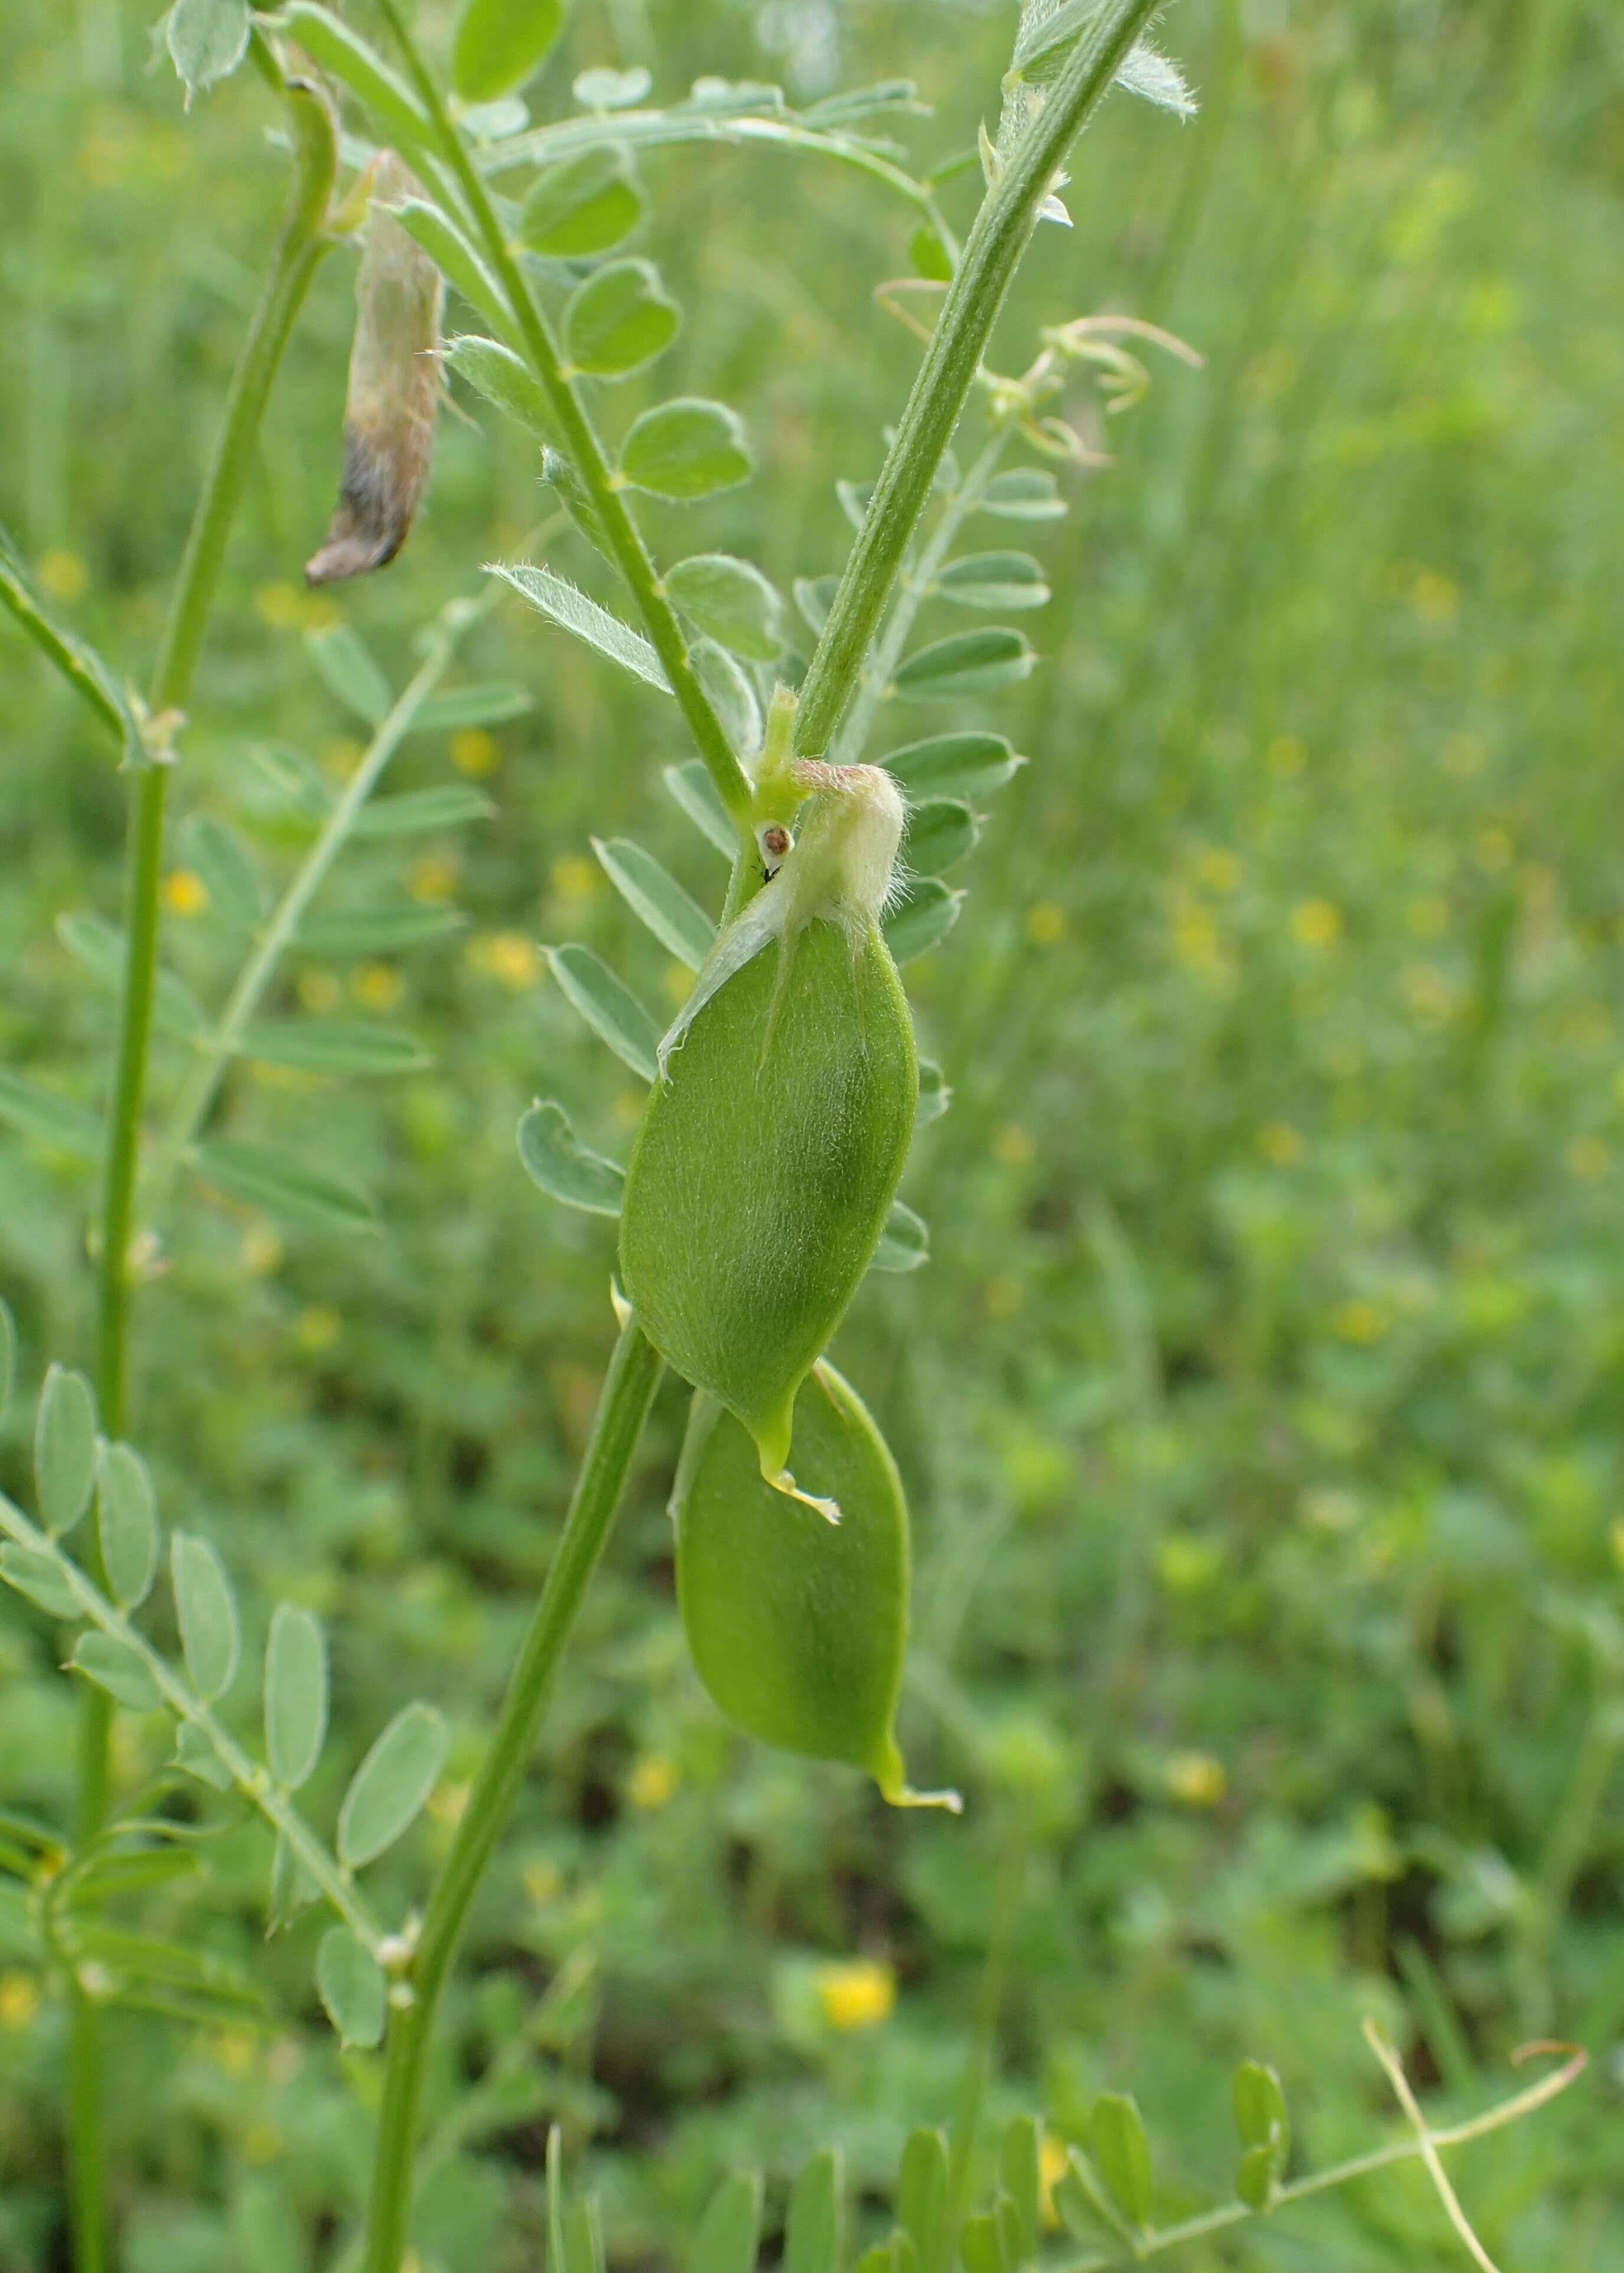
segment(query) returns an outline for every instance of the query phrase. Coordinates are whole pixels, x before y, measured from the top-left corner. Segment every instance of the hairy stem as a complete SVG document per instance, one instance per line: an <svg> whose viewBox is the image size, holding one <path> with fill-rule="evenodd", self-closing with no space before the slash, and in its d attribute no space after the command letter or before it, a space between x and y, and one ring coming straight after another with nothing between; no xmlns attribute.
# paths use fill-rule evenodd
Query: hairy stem
<svg viewBox="0 0 1624 2273"><path fill-rule="evenodd" d="M387 2046L382 2106L375 2147L363 2273L398 2273L405 2245L425 2063L440 1999L470 1903L527 1769L560 1661L611 1528L642 1428L661 1372L661 1361L633 1317L627 1320L615 1347L561 1537L517 1660L486 1756L429 1900L417 1947L403 1983L411 2000L392 2008Z"/></svg>
<svg viewBox="0 0 1624 2273"><path fill-rule="evenodd" d="M221 431L192 521L153 679L148 704L156 722L184 707L269 388L299 306L326 244L323 223L336 165L335 130L327 100L311 86L290 81L284 90L296 167L289 199L259 303L232 379ZM169 765L148 761L136 771L128 862L128 923L117 1058L101 1207L95 1372L102 1426L113 1437L123 1431L126 1407L131 1233L153 1009ZM70 2093L71 2205L76 2273L105 2273L107 2252L99 2023L95 2009L76 1988L71 1990ZM80 1707L75 1834L82 1841L99 1828L107 1807L109 1700L89 1684Z"/></svg>
<svg viewBox="0 0 1624 2273"><path fill-rule="evenodd" d="M565 446L584 486L698 750L727 811L748 843L750 783L689 663L686 640L589 414L568 376L558 346L511 251L484 184L446 110L438 88L402 22L395 0L379 0L401 49L412 83L432 122L445 156L505 296L535 374L545 390Z"/></svg>
<svg viewBox="0 0 1624 2273"><path fill-rule="evenodd" d="M1034 228L1037 212L1071 144L1109 88L1124 60L1155 11L1158 0L1109 0L1084 33L977 214L802 686L795 727L795 747L804 754L822 754L839 723L1011 283Z"/></svg>

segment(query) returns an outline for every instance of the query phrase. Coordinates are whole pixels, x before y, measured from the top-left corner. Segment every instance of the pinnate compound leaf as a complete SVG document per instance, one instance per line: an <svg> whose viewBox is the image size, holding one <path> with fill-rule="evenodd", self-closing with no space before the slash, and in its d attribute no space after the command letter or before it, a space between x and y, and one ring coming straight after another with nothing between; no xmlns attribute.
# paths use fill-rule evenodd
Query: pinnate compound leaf
<svg viewBox="0 0 1624 2273"><path fill-rule="evenodd" d="M517 355L498 341L469 333L454 338L443 352L441 362L545 447L555 446L560 438L557 424L541 384Z"/></svg>
<svg viewBox="0 0 1624 2273"><path fill-rule="evenodd" d="M564 18L560 0L464 0L453 38L450 76L455 94L467 103L487 103L523 84L538 68L557 39Z"/></svg>
<svg viewBox="0 0 1624 2273"><path fill-rule="evenodd" d="M109 1594L121 1609L135 1609L146 1597L155 1576L160 1553L160 1534L154 1491L147 1467L138 1453L124 1444L102 1442L97 1453L98 1528L102 1562Z"/></svg>
<svg viewBox="0 0 1624 2273"><path fill-rule="evenodd" d="M530 1179L549 1197L583 1212L618 1219L623 1193L624 1171L616 1164L581 1144L563 1108L553 1100L537 1100L521 1118L516 1136L521 1160Z"/></svg>
<svg viewBox="0 0 1624 2273"><path fill-rule="evenodd" d="M89 1502L94 1475L96 1436L95 1408L90 1385L81 1375L53 1362L47 1372L37 1410L34 1444L34 1467L39 1511L44 1528L55 1537L67 1533L80 1520Z"/></svg>
<svg viewBox="0 0 1624 2273"><path fill-rule="evenodd" d="M617 976L584 946L568 943L545 950L551 970L563 994L585 1023L631 1070L648 1082L653 1082L660 1030L650 1014Z"/></svg>
<svg viewBox="0 0 1624 2273"><path fill-rule="evenodd" d="M910 882L901 902L882 920L885 939L894 959L900 964L929 950L947 936L957 921L966 896L963 891L951 889L935 878L924 878Z"/></svg>
<svg viewBox="0 0 1624 2273"><path fill-rule="evenodd" d="M627 904L666 949L690 970L697 971L716 939L716 927L710 917L653 856L631 839L619 838L605 840L591 839L598 861Z"/></svg>
<svg viewBox="0 0 1624 2273"><path fill-rule="evenodd" d="M211 1544L194 1534L177 1531L171 1541L171 1573L184 1657L193 1688L205 1702L212 1702L226 1692L236 1671L240 1643L236 1606L226 1575Z"/></svg>
<svg viewBox="0 0 1624 2273"><path fill-rule="evenodd" d="M785 2231L782 2273L838 2273L843 2258L842 2209L843 2172L839 2150L829 2148L810 2157L799 2173L791 2193Z"/></svg>
<svg viewBox="0 0 1624 2273"><path fill-rule="evenodd" d="M1143 2229L1149 2221L1154 2198L1149 2149L1142 2118L1132 2096L1105 2092L1094 2101L1090 2121L1090 2142L1095 2165L1113 2202L1135 2229Z"/></svg>
<svg viewBox="0 0 1624 2273"><path fill-rule="evenodd" d="M770 581L751 564L722 553L692 556L667 570L664 581L670 599L699 631L734 654L754 662L771 663L783 648L784 604L781 596Z"/></svg>
<svg viewBox="0 0 1624 2273"><path fill-rule="evenodd" d="M82 1159L98 1159L104 1150L103 1127L98 1116L87 1109L51 1094L18 1075L0 1068L0 1121L40 1143Z"/></svg>
<svg viewBox="0 0 1624 2273"><path fill-rule="evenodd" d="M955 701L972 699L1024 679L1034 666L1036 655L1021 634L1009 627L992 626L950 636L917 651L899 665L893 684L897 694L914 701Z"/></svg>
<svg viewBox="0 0 1624 2273"><path fill-rule="evenodd" d="M961 606L1015 611L1034 610L1047 604L1051 592L1039 562L1030 555L1016 551L994 551L962 557L948 563L939 573L934 589L937 596Z"/></svg>
<svg viewBox="0 0 1624 2273"><path fill-rule="evenodd" d="M612 145L590 148L541 174L527 194L520 215L519 237L528 250L556 259L602 254L619 244L638 224L644 203L624 150Z"/></svg>
<svg viewBox="0 0 1624 2273"><path fill-rule="evenodd" d="M244 1030L238 1046L241 1054L259 1061L328 1076L372 1076L397 1075L423 1069L433 1061L413 1035L383 1022L361 1019L295 1017L256 1023Z"/></svg>
<svg viewBox="0 0 1624 2273"><path fill-rule="evenodd" d="M429 1705L416 1701L403 1707L382 1731L356 1772L341 1808L337 1833L338 1858L348 1867L359 1868L374 1859L403 1835L424 1806L444 1764L449 1735L442 1716Z"/></svg>
<svg viewBox="0 0 1624 2273"><path fill-rule="evenodd" d="M350 1927L337 1924L326 1932L318 1952L316 1976L318 1991L324 2007L343 2048L372 2049L381 2041L387 2014L387 1984L380 1967Z"/></svg>
<svg viewBox="0 0 1624 2273"><path fill-rule="evenodd" d="M320 678L338 701L365 723L376 726L391 708L392 696L387 677L359 635L349 625L341 623L306 632L305 643Z"/></svg>
<svg viewBox="0 0 1624 2273"><path fill-rule="evenodd" d="M752 2273L759 2233L762 2202L762 2179L756 2172L736 2172L723 2179L709 2201L689 2255L689 2273Z"/></svg>
<svg viewBox="0 0 1624 2273"><path fill-rule="evenodd" d="M545 616L653 687L669 693L669 684L655 650L647 640L551 570L526 566L509 567L492 563L486 572L500 576Z"/></svg>
<svg viewBox="0 0 1624 2273"><path fill-rule="evenodd" d="M132 1647L114 1637L95 1631L80 1635L69 1662L73 1669L80 1672L129 1709L143 1712L154 1709L162 1700L145 1661Z"/></svg>
<svg viewBox="0 0 1624 2273"><path fill-rule="evenodd" d="M741 419L725 404L699 398L683 397L659 405L638 416L626 436L620 456L621 472L638 489L672 501L689 502L743 483L753 469Z"/></svg>
<svg viewBox="0 0 1624 2273"><path fill-rule="evenodd" d="M692 759L665 769L663 777L669 792L691 823L720 853L731 859L738 849L738 836L703 761Z"/></svg>
<svg viewBox="0 0 1624 2273"><path fill-rule="evenodd" d="M1064 517L1067 508L1053 474L1041 468L1013 468L994 475L982 492L976 509L999 518L1040 522Z"/></svg>
<svg viewBox="0 0 1624 2273"><path fill-rule="evenodd" d="M911 801L943 797L975 800L984 799L1005 785L1026 763L1004 737L989 732L964 731L940 736L906 746L888 754L883 762L901 784Z"/></svg>
<svg viewBox="0 0 1624 2273"><path fill-rule="evenodd" d="M0 1546L0 1577L51 1617L77 1621L85 1615L58 1562L48 1554L9 1542Z"/></svg>
<svg viewBox="0 0 1624 2273"><path fill-rule="evenodd" d="M250 33L249 0L176 0L166 22L166 43L176 70L186 90L187 98L233 72L246 53Z"/></svg>
<svg viewBox="0 0 1624 2273"><path fill-rule="evenodd" d="M325 1739L328 1711L328 1675L325 1637L320 1621L308 1610L282 1602L273 1613L267 1641L264 1689L264 1725L267 1758L274 1778L287 1790L298 1789L314 1769Z"/></svg>
<svg viewBox="0 0 1624 2273"><path fill-rule="evenodd" d="M198 1173L225 1197L264 1210L291 1223L317 1230L371 1231L378 1226L372 1203L351 1186L305 1165L297 1157L260 1144L218 1139L197 1147L192 1158Z"/></svg>
<svg viewBox="0 0 1624 2273"><path fill-rule="evenodd" d="M564 342L569 360L575 371L605 378L620 378L643 367L663 353L675 337L680 323L680 310L665 292L656 270L646 261L632 259L610 263L578 286L564 309Z"/></svg>
<svg viewBox="0 0 1624 2273"><path fill-rule="evenodd" d="M981 829L969 806L955 799L932 798L911 806L906 819L906 857L910 872L921 877L935 877L958 863L974 849Z"/></svg>

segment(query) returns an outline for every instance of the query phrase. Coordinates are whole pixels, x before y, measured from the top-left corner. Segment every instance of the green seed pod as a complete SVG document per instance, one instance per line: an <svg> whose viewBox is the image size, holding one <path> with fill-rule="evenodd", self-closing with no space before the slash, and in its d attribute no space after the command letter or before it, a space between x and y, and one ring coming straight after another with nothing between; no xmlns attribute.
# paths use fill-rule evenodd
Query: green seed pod
<svg viewBox="0 0 1624 2273"><path fill-rule="evenodd" d="M779 867L711 949L684 1011L660 1046L659 1071L628 1166L620 1235L622 1283L646 1332L673 1369L731 1408L756 1439L763 1475L786 1491L795 1392L839 1322L874 1253L908 1150L917 1096L917 1067L906 999L876 919L889 887L903 813L898 791L877 769L796 766L802 809L797 837L776 823L761 830L765 857Z"/></svg>
<svg viewBox="0 0 1624 2273"><path fill-rule="evenodd" d="M839 1504L841 1521L832 1527L810 1507L788 1501L763 1479L748 1434L712 1397L695 1396L671 1505L677 1533L677 1587L685 1633L699 1677L722 1713L745 1733L779 1749L848 1763L870 1774L891 1804L958 1805L957 1795L910 1792L892 1729L907 1627L909 1549L907 1506L894 1460L861 1400L832 1367L821 1362L802 1387L796 1407L797 1463L804 1482Z"/></svg>

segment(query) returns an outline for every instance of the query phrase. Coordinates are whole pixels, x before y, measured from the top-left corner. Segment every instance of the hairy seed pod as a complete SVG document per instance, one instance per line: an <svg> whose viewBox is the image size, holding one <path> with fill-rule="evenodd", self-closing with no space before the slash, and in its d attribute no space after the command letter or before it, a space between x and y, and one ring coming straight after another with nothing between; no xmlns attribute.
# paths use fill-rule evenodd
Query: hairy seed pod
<svg viewBox="0 0 1624 2273"><path fill-rule="evenodd" d="M387 153L377 164L356 285L356 323L349 371L340 496L323 546L305 565L304 580L312 587L338 581L388 564L405 540L429 473L441 377L439 356L443 285L440 272L387 209L387 204L422 191L395 154Z"/></svg>
<svg viewBox="0 0 1624 2273"><path fill-rule="evenodd" d="M820 1362L801 1388L796 1407L797 1458L803 1481L839 1503L842 1521L831 1527L812 1508L786 1502L763 1480L748 1434L713 1398L695 1396L673 1497L679 1601L687 1641L701 1679L723 1714L744 1732L779 1749L850 1764L871 1774L891 1803L958 1804L954 1794L917 1795L908 1789L893 1728L906 1635L909 1583L908 1512L898 1474L878 1429L854 1392L830 1364Z"/></svg>
<svg viewBox="0 0 1624 2273"><path fill-rule="evenodd" d="M677 1372L726 1405L756 1439L763 1476L793 1491L787 1470L795 1392L839 1322L873 1255L906 1155L917 1096L917 1067L906 998L876 920L890 885L902 814L896 787L873 768L798 767L805 802L778 872L717 942L678 1021L660 1046L659 1071L628 1168L620 1241L623 1287L650 1339Z"/></svg>

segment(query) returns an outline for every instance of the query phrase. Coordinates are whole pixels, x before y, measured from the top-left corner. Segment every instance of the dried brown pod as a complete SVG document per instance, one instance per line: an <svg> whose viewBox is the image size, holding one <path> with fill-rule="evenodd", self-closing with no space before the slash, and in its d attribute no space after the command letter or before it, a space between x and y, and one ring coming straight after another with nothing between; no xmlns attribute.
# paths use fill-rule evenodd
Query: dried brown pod
<svg viewBox="0 0 1624 2273"><path fill-rule="evenodd" d="M391 153L376 168L356 286L356 321L345 405L343 466L339 499L323 545L304 566L305 581L312 587L340 581L386 566L402 545L428 476L441 377L439 356L443 285L439 271L388 211L388 206L418 191L412 176Z"/></svg>

